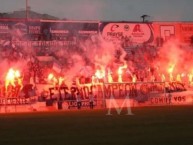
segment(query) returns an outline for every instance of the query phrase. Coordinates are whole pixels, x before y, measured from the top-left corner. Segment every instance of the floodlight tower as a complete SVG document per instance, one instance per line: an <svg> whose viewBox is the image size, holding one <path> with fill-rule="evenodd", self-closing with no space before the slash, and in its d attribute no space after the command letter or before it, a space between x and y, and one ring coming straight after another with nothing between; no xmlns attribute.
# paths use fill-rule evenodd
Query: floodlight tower
<svg viewBox="0 0 193 145"><path fill-rule="evenodd" d="M145 22L147 17L151 17L148 15L142 15L141 17L143 22Z"/></svg>

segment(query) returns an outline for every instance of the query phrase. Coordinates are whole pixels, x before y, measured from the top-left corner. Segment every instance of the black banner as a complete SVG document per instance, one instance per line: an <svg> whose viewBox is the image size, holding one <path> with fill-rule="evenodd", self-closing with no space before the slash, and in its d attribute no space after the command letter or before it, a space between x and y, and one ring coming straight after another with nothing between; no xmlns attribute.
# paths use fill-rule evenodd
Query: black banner
<svg viewBox="0 0 193 145"><path fill-rule="evenodd" d="M51 21L45 20L47 21L35 20L29 21L10 19L0 19L0 39L3 40L20 40L25 41L23 40L34 41L51 41L55 40L60 41L75 41L84 39L89 37L92 35L98 34L98 27L99 23L97 22L89 22L69 21Z"/></svg>

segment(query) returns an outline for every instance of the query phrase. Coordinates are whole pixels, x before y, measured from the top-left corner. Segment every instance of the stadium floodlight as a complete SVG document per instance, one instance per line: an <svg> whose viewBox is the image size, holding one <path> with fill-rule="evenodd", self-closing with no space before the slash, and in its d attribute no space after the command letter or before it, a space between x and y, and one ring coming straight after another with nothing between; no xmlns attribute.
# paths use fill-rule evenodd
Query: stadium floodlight
<svg viewBox="0 0 193 145"><path fill-rule="evenodd" d="M144 20L142 21L145 22L147 17L151 17L148 15L143 15L140 17Z"/></svg>

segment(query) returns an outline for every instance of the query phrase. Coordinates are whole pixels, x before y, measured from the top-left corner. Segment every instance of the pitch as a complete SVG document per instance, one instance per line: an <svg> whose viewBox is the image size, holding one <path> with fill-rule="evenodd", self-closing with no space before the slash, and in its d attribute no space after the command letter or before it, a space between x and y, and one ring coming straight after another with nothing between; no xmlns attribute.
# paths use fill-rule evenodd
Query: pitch
<svg viewBox="0 0 193 145"><path fill-rule="evenodd" d="M124 109L119 116L115 109L110 113L113 115L106 115L108 110L100 110L96 109L90 110L71 110L67 111L45 112L22 113L8 114L0 114L0 144L9 145L191 145L193 142L193 106L166 106L164 107L146 107L132 108L133 115L124 115L128 113Z"/></svg>

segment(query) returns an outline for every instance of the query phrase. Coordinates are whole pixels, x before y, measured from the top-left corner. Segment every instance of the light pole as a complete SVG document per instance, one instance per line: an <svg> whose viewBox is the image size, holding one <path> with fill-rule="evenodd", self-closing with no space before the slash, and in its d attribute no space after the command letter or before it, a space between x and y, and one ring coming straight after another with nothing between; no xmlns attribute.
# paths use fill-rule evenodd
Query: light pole
<svg viewBox="0 0 193 145"><path fill-rule="evenodd" d="M146 17L151 17L148 15L142 15L141 17L143 20L144 23L146 21Z"/></svg>
<svg viewBox="0 0 193 145"><path fill-rule="evenodd" d="M26 20L28 20L28 0L26 0Z"/></svg>

